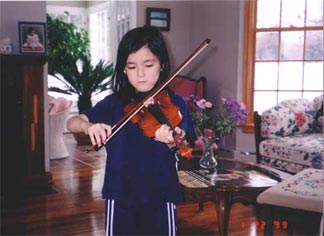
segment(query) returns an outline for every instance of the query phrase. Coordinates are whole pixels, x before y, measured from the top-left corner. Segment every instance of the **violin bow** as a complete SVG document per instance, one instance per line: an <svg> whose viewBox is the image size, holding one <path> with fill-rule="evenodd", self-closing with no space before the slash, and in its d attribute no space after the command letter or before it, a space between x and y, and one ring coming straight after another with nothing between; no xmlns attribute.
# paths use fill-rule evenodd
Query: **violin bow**
<svg viewBox="0 0 324 236"><path fill-rule="evenodd" d="M94 149L97 151L102 147L123 127L139 112L145 107L147 101L151 100L149 99L154 99L154 97L162 91L174 78L192 61L208 46L211 40L212 39L206 38L193 52L173 73L169 75L167 79L164 81L149 94L137 105L129 112L114 125L112 127L112 132L111 134L99 148L97 145L93 145L84 151L87 152L87 153Z"/></svg>

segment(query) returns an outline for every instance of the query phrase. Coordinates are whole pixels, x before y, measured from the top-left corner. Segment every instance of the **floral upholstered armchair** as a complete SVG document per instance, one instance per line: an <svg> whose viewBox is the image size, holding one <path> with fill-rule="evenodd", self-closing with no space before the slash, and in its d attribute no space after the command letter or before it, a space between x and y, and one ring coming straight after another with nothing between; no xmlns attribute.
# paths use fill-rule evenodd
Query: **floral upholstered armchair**
<svg viewBox="0 0 324 236"><path fill-rule="evenodd" d="M323 96L318 96L312 101L305 99L292 99L284 101L273 107L267 110L262 112L261 117L256 111L254 114L257 161L259 163L294 174L299 172L304 169L310 167L318 169L323 168Z"/></svg>

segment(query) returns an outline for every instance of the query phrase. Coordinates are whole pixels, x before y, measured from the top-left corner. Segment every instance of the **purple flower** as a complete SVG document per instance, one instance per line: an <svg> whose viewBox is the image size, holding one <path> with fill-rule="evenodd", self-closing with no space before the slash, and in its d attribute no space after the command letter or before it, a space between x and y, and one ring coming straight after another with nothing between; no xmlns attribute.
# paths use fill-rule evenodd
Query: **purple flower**
<svg viewBox="0 0 324 236"><path fill-rule="evenodd" d="M230 115L230 117L235 124L241 124L245 123L246 117L248 113L247 114L247 109L245 104L242 102L238 102L229 98L221 98L222 101L224 105L224 107Z"/></svg>
<svg viewBox="0 0 324 236"><path fill-rule="evenodd" d="M194 101L199 100L202 98L200 96L194 95L193 94L189 95L183 96L184 100L187 101Z"/></svg>
<svg viewBox="0 0 324 236"><path fill-rule="evenodd" d="M193 95L184 97L186 98L184 99L192 105L191 109L192 113L191 114L199 135L205 136L205 129L211 129L217 137L221 137L225 135L230 134L236 125L245 123L248 112L246 106L243 102L238 102L230 98L225 98L221 97L221 101L223 105L220 111L216 115L215 117L211 117L208 111L214 107L212 103L203 98Z"/></svg>

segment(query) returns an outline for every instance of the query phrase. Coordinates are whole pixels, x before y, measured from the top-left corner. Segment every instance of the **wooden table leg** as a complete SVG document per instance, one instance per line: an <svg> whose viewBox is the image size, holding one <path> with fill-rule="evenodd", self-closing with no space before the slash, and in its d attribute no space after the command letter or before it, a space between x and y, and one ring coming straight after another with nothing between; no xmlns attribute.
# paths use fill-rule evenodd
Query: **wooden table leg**
<svg viewBox="0 0 324 236"><path fill-rule="evenodd" d="M232 204L232 197L231 193L227 192L221 192L217 193L215 204L218 224L220 235L224 236L228 234L228 224L230 215L230 211Z"/></svg>

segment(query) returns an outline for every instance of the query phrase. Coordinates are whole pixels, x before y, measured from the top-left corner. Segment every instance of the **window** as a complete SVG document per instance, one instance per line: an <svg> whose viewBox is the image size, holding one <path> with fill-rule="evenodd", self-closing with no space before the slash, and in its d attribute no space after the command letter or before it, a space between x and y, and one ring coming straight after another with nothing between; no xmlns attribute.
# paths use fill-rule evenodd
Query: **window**
<svg viewBox="0 0 324 236"><path fill-rule="evenodd" d="M108 61L116 61L117 50L118 44L125 33L130 30L131 26L130 22L130 18L132 9L132 5L127 1L108 1L89 8L89 34L91 43L91 47L90 49L93 63L97 63L101 59Z"/></svg>
<svg viewBox="0 0 324 236"><path fill-rule="evenodd" d="M89 13L89 34L91 45L90 44L91 59L93 64L97 64L101 58L106 61L115 63L117 52L118 45L121 39L127 31L129 31L131 26L130 21L130 17L132 4L128 1L109 1L93 6L88 9ZM93 96L93 104L102 99L106 96L112 92L110 91L105 91L101 93Z"/></svg>
<svg viewBox="0 0 324 236"><path fill-rule="evenodd" d="M250 111L262 111L286 99L301 97L311 99L323 93L323 0L254 0L252 1L246 1L245 16L245 38L244 69L243 94L244 100L247 104ZM245 129L246 132L253 132L253 112L250 112Z"/></svg>
<svg viewBox="0 0 324 236"><path fill-rule="evenodd" d="M110 51L110 44L111 44L109 35L110 26L109 28L110 21L110 17L108 11L108 9L103 9L89 14L89 35L91 44L90 47L91 56L93 64L97 64L101 58L107 61L111 61L112 57Z"/></svg>

